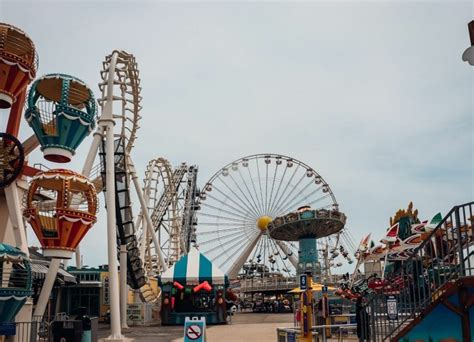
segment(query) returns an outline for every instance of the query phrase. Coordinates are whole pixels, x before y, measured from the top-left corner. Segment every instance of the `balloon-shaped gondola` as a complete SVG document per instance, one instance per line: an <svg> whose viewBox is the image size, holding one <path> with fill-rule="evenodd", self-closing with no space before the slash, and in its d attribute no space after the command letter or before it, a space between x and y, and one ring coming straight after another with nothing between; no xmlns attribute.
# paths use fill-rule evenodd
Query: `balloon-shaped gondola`
<svg viewBox="0 0 474 342"><path fill-rule="evenodd" d="M37 174L32 180L25 201L24 216L31 225L44 251L45 256L56 258L70 258L81 240L96 221L97 197L94 185L85 177L72 171L63 169L54 169Z"/></svg>
<svg viewBox="0 0 474 342"><path fill-rule="evenodd" d="M94 129L96 118L96 103L91 89L80 80L74 77L62 74L48 74L35 81L29 91L25 118L33 129L41 145L41 149L46 159L55 162L69 162L74 154L77 147Z"/></svg>
<svg viewBox="0 0 474 342"><path fill-rule="evenodd" d="M34 44L30 38L22 31L14 26L0 22L0 108L10 108L12 104L16 101L17 97L35 77L37 68L38 60Z"/></svg>

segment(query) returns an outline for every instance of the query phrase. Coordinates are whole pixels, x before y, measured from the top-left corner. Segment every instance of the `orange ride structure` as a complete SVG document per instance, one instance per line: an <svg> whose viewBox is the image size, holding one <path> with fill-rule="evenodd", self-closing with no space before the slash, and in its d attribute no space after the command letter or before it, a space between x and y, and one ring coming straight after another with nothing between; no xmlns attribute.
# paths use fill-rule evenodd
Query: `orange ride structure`
<svg viewBox="0 0 474 342"><path fill-rule="evenodd" d="M130 153L135 141L141 109L141 90L139 74L134 56L122 50L114 50L104 61L99 85L100 97L96 103L92 90L79 78L61 73L49 73L35 80L38 66L38 59L33 41L21 30L11 25L0 22L0 243L11 255L21 255L27 265L29 256L24 221L29 223L42 246L45 256L52 258L35 310L35 315L43 316L61 260L70 259L76 253L76 267L81 268L79 243L96 222L97 192L104 192L107 211L107 243L110 286L110 301L111 321L110 336L104 340L127 341L120 329L126 326L126 313L128 286L140 291L143 302L156 302L160 295L159 291L151 292L149 278L153 278L156 272L161 273L179 257L187 253L190 243L189 233L183 237L184 244L175 252L171 243L168 249L173 251L164 256L159 239L160 225L169 206L177 213L180 205L174 205L181 183L187 184L184 208L196 208L192 203L195 192L196 168L182 166L160 196L150 194L154 189L140 184ZM39 147L46 161L63 164L72 160L78 147L91 132L93 136L81 173L53 166L39 169L28 164L28 155ZM0 317L26 322L31 321L33 304L29 294L31 283L27 280L17 304L0 306ZM136 223L141 229L140 238L136 233L131 207L129 183L135 188L142 209ZM35 133L22 142L18 138L23 113L25 121ZM5 281L0 288L0 299L9 297L12 291ZM195 222L192 210L184 212L186 227ZM147 266L150 272L144 273L142 258L149 255L153 254ZM118 279L117 244L119 236L121 273ZM173 230L173 239L181 238L182 227L178 225ZM157 200L152 211L148 205L151 199ZM102 110L97 119L97 102ZM27 92L27 85L31 82L31 87ZM126 223L124 217L131 218Z"/></svg>
<svg viewBox="0 0 474 342"><path fill-rule="evenodd" d="M25 32L9 24L0 23L0 188L0 240L1 244L0 261L2 265L2 281L0 289L1 304L0 311L0 319L2 323L11 323L16 317L28 321L31 317L31 302L29 298L31 286L31 269L29 265L29 256L24 225L20 210L21 186L27 187L21 177L32 170L25 163L25 147L17 138L26 94L26 88L36 75L38 60L34 43ZM19 273L12 265L21 264L25 265L24 271Z"/></svg>
<svg viewBox="0 0 474 342"><path fill-rule="evenodd" d="M1 115L0 138L0 241L8 253L8 260L13 255L21 256L22 262L29 266L29 254L23 217L30 223L42 246L45 256L53 258L41 291L34 315L43 316L61 260L71 258L75 248L96 220L97 198L94 186L87 178L73 171L62 169L42 171L28 165L27 156L41 144L46 159L55 162L66 162L71 160L75 149L94 128L96 117L96 104L91 89L77 78L62 74L49 74L35 81L29 91L25 119L36 133L23 142L19 142L18 137L27 91L26 87L36 76L38 60L34 44L27 34L12 25L0 23L0 107ZM13 295L19 298L19 305L0 305L0 316L23 321L31 321L32 302L28 297L31 284L31 269L27 267L24 296ZM11 282L1 282L0 294L8 294L8 288ZM10 272L16 271L10 266ZM2 271L9 271L8 267Z"/></svg>

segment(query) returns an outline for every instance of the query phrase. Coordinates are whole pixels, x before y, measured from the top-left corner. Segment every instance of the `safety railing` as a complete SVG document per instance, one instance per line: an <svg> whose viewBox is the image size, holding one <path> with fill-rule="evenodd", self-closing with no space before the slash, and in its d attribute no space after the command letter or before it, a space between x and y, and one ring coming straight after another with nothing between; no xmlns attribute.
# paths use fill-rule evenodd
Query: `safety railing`
<svg viewBox="0 0 474 342"><path fill-rule="evenodd" d="M261 280L241 280L241 291L244 292L260 291L273 290L290 290L294 288L299 286L298 282L294 279L280 280L265 279Z"/></svg>
<svg viewBox="0 0 474 342"><path fill-rule="evenodd" d="M332 325L322 325L312 326L311 331L313 341L328 342L358 341L359 339L357 336L357 328L356 324L334 324ZM296 337L299 337L301 334L301 328L277 328L278 342L296 341Z"/></svg>
<svg viewBox="0 0 474 342"><path fill-rule="evenodd" d="M43 321L39 321L34 319L30 322L17 322L9 324L10 328L8 332L2 327L2 332L8 335L6 336L12 336L7 340L18 342L48 342L53 341L53 338L51 328L51 322Z"/></svg>
<svg viewBox="0 0 474 342"><path fill-rule="evenodd" d="M383 291L379 294L374 294L367 302L360 316L366 341L389 341L404 330L411 321L417 317L444 292L446 288L460 278L474 275L474 201L462 205L456 206L448 213L433 231L423 237L424 241L412 252L409 259L403 262L387 279L391 286L391 292Z"/></svg>

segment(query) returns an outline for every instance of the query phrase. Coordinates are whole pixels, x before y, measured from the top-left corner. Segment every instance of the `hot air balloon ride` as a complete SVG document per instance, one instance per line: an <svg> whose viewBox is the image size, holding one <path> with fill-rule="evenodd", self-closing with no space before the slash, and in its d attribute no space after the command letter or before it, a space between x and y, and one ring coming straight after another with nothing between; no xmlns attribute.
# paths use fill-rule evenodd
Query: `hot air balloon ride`
<svg viewBox="0 0 474 342"><path fill-rule="evenodd" d="M32 180L25 201L24 216L32 227L44 251L44 255L48 257L70 259L78 244L96 221L97 203L97 197L94 185L85 177L72 171L63 169L53 169L37 174Z"/></svg>
<svg viewBox="0 0 474 342"><path fill-rule="evenodd" d="M0 23L0 73L3 77L0 77L0 108L10 108L14 102L16 102L18 96L35 77L38 63L38 60L34 44L30 38L21 30L10 24Z"/></svg>
<svg viewBox="0 0 474 342"><path fill-rule="evenodd" d="M61 74L48 74L35 81L29 91L25 118L34 131L40 143L45 158L50 161L61 163L69 162L74 154L77 147L94 129L96 118L96 103L91 89L82 81L72 76Z"/></svg>

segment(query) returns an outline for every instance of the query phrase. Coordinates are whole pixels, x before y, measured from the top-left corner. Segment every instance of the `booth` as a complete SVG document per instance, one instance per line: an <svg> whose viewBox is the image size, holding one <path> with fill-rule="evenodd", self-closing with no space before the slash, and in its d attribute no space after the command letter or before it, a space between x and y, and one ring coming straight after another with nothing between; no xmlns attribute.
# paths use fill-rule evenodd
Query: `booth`
<svg viewBox="0 0 474 342"><path fill-rule="evenodd" d="M229 284L227 276L215 265L195 248L191 247L189 253L183 257L159 277L159 281L162 291L162 296L161 317L162 325L183 325L186 317L205 317L207 324L222 324L227 322L226 305L226 291Z"/></svg>

